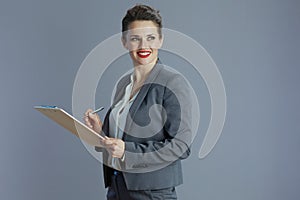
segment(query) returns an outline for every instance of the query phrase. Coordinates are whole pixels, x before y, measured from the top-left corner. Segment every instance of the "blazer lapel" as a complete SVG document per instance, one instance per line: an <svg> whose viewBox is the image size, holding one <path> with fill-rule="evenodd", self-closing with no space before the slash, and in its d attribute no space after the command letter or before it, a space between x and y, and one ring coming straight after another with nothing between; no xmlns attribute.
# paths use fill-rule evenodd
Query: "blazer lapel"
<svg viewBox="0 0 300 200"><path fill-rule="evenodd" d="M149 90L152 84L155 80L157 76L163 67L160 61L159 60L150 73L144 84L141 88L139 92L130 109L128 114L130 115L132 120L128 120L128 116L126 122L125 130L131 130L127 128L130 128L133 122L133 120L138 109L141 105ZM125 137L125 134L124 135Z"/></svg>
<svg viewBox="0 0 300 200"><path fill-rule="evenodd" d="M113 103L111 107L111 109L123 98L125 94L125 90L127 86L130 82L130 73L120 84L121 85L120 89L117 89L116 92L115 99L114 97Z"/></svg>

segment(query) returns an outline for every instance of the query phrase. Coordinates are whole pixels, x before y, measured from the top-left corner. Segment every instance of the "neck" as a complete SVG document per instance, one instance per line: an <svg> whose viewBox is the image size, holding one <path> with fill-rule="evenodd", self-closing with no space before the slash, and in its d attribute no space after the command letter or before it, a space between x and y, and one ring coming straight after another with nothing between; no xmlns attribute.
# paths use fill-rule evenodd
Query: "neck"
<svg viewBox="0 0 300 200"><path fill-rule="evenodd" d="M135 65L134 68L134 72L135 82L139 83L140 82L144 82L155 65L157 61L157 59L154 60L154 61L148 64L144 65Z"/></svg>

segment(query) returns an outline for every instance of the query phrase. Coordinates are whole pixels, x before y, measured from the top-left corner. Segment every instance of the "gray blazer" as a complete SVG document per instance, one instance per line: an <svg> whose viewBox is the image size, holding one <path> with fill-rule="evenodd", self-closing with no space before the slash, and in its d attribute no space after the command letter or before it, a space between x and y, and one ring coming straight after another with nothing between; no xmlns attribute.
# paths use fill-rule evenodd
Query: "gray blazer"
<svg viewBox="0 0 300 200"><path fill-rule="evenodd" d="M187 158L190 154L190 146L192 138L191 118L192 110L190 98L191 96L191 88L185 79L179 74L167 69L159 61L152 70L144 84L140 90L129 111L123 136L125 144L125 161L117 160L120 164L127 187L130 190L139 190L160 189L177 186L183 182L181 163L181 159ZM117 102L119 102L124 95L126 86L130 83L130 75L126 75L117 83L115 96L111 107L108 111L104 120L102 130L104 135L109 135L109 116L112 109ZM95 146L95 151L103 151L103 164L105 188L110 186L113 169L106 164L106 160L108 156L107 150Z"/></svg>

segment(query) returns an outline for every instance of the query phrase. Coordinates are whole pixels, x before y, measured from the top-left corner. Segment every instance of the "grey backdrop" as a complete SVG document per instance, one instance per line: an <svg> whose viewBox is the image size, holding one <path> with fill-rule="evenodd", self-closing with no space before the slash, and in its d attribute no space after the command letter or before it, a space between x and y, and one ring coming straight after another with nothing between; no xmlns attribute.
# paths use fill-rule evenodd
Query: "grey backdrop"
<svg viewBox="0 0 300 200"><path fill-rule="evenodd" d="M166 52L161 52L161 57L165 62L190 75L190 80L200 96L201 114L202 118L198 135L194 143L192 156L183 162L185 184L177 188L179 199L202 199L265 200L300 199L300 193L300 127L299 91L300 53L300 0L254 0L244 1L224 0L196 1L168 0L160 1L156 0L148 3L161 10L165 27L180 31L188 35L204 46L218 66L225 83L228 101L228 111L225 125L221 138L209 156L202 160L197 159L198 153L209 118L209 99L205 85L200 77L191 75L192 70L181 69L185 61ZM102 177L101 164L89 154L78 139L49 120L33 109L34 105L45 104L58 105L71 112L73 82L79 66L88 53L99 43L110 36L120 31L120 22L126 10L137 2L149 2L145 1L49 0L0 0L0 68L1 108L0 123L1 127L0 152L0 199L6 200L95 199L105 199ZM112 73L100 81L96 104L108 106L112 84L124 70L112 67L106 73ZM125 55L117 60L115 64L121 63L130 65L129 57Z"/></svg>

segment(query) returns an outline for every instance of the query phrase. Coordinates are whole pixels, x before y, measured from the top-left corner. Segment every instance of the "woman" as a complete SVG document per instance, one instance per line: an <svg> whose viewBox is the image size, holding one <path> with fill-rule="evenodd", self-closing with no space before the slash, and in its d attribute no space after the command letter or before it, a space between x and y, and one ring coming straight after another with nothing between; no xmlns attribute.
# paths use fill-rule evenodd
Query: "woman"
<svg viewBox="0 0 300 200"><path fill-rule="evenodd" d="M108 187L107 200L136 199L177 199L176 195L175 186L182 184L181 160L189 156L192 135L191 126L191 114L190 87L181 75L166 69L158 59L158 51L163 42L161 17L158 11L146 5L137 5L128 10L122 21L122 44L128 50L134 66L133 72L121 78L116 87L116 91L113 102L105 117L103 124L97 114L92 114L90 108L86 111L84 120L86 124L97 132L106 135L101 147L95 147L96 151L103 152L104 186Z"/></svg>

